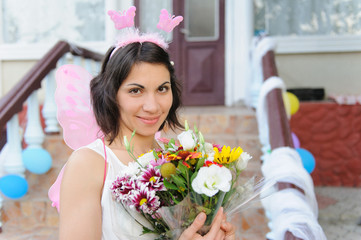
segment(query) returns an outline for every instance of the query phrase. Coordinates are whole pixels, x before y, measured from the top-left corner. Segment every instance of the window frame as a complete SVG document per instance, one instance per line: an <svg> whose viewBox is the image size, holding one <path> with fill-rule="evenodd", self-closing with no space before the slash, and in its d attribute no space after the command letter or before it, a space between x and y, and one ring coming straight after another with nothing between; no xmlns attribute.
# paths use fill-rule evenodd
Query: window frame
<svg viewBox="0 0 361 240"><path fill-rule="evenodd" d="M291 36L279 37L271 36L270 38L276 42L276 48L275 52L281 54L291 54L314 53L321 53L344 52L350 52L361 51L361 35L321 35L317 36Z"/></svg>

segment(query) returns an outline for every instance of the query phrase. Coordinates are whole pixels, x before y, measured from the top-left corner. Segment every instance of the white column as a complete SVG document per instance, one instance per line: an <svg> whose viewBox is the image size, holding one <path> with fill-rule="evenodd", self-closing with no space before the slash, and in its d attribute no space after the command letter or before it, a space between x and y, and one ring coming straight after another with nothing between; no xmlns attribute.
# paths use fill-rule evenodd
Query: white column
<svg viewBox="0 0 361 240"><path fill-rule="evenodd" d="M55 102L55 98L54 98L56 86L55 77L55 70L52 70L45 78L45 98L42 113L45 120L46 127L45 128L45 132L48 133L57 133L60 131L57 119L57 107Z"/></svg>
<svg viewBox="0 0 361 240"><path fill-rule="evenodd" d="M4 163L3 168L7 173L12 174L17 174L23 176L24 176L25 169L22 161L22 157L21 152L22 154L21 141L21 133L19 125L18 115L16 113L7 123L7 148L8 146L6 159Z"/></svg>
<svg viewBox="0 0 361 240"><path fill-rule="evenodd" d="M44 135L42 127L40 122L40 118L39 105L37 97L37 91L34 91L29 97L27 101L27 115L28 121L26 126L26 130L24 135L26 143L28 144L28 147L35 147L42 148L42 144L44 140Z"/></svg>
<svg viewBox="0 0 361 240"><path fill-rule="evenodd" d="M225 56L226 84L225 89L226 101L226 105L229 106L233 105L243 99L244 101L246 88L245 87L247 82L251 77L251 55L253 31L253 0L247 0L235 1L227 0L226 3L225 23L226 21L225 36Z"/></svg>

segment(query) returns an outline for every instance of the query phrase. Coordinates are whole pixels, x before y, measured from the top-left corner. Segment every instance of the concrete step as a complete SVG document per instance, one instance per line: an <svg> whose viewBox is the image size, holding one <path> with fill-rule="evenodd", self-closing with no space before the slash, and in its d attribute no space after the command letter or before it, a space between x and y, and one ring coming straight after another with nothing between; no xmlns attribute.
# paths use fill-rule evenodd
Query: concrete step
<svg viewBox="0 0 361 240"><path fill-rule="evenodd" d="M14 239L57 239L58 229L58 214L55 208L52 207L47 195L48 189L55 180L62 167L70 155L72 151L64 142L61 134L46 136L46 140L43 147L48 150L53 159L53 166L46 174L38 175L26 172L26 177L29 184L29 190L28 194L19 200L14 201L4 197L2 215L3 227L3 231L0 235L0 239L16 240ZM244 174L247 177L255 175L260 176L260 162L261 148L258 140L257 125L254 111L241 106L239 107L188 107L183 109L180 113L182 121L187 120L191 128L195 125L201 131L208 142L213 142L222 145L224 144L232 147L241 146L243 150L248 152L254 157ZM263 239L268 230L262 207L258 201L253 208L244 212L242 217L238 219L238 223L242 231L243 235L242 239ZM164 137L175 137L177 134L167 131Z"/></svg>

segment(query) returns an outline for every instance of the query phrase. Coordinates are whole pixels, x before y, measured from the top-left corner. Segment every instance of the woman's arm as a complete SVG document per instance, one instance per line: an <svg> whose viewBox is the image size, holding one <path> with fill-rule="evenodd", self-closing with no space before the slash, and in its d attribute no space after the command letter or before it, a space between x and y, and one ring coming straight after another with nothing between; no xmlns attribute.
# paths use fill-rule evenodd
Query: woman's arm
<svg viewBox="0 0 361 240"><path fill-rule="evenodd" d="M61 185L60 198L60 216L59 239L62 240L86 240L100 240L102 233L102 223L101 200L105 162L103 158L100 155L89 149L80 149L72 154L68 161L63 177Z"/></svg>

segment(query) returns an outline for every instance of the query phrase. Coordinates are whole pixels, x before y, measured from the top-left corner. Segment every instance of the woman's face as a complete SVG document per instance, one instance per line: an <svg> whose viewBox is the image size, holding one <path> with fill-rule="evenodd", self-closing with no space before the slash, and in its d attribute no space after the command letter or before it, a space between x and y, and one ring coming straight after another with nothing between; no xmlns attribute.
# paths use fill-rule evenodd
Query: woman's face
<svg viewBox="0 0 361 240"><path fill-rule="evenodd" d="M137 134L145 136L153 136L158 130L167 117L172 104L173 97L172 95L170 79L170 74L168 70L164 65L141 62L133 66L127 78L123 82L120 87L117 94L117 98L120 108L121 124L120 122L121 133L124 135L135 130Z"/></svg>

